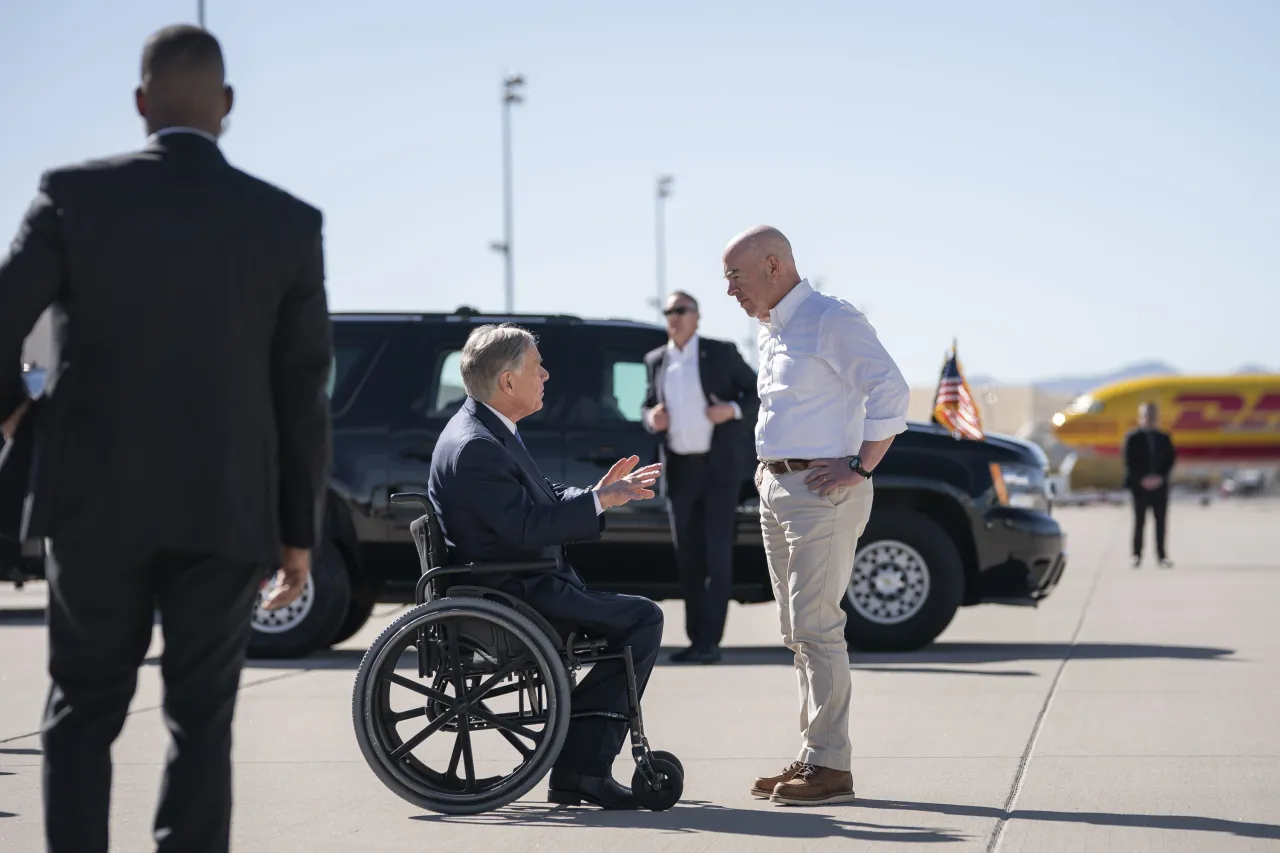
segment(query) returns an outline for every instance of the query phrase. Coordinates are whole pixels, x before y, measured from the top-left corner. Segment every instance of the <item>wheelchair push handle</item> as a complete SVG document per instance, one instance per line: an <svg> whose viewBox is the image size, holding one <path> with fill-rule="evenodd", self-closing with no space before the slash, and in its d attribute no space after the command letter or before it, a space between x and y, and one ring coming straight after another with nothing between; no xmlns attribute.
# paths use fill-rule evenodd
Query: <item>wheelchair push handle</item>
<svg viewBox="0 0 1280 853"><path fill-rule="evenodd" d="M390 501L393 503L408 504L418 504L421 508L424 515L430 514L432 508L430 502L429 497L425 494L413 492L398 492L390 494Z"/></svg>

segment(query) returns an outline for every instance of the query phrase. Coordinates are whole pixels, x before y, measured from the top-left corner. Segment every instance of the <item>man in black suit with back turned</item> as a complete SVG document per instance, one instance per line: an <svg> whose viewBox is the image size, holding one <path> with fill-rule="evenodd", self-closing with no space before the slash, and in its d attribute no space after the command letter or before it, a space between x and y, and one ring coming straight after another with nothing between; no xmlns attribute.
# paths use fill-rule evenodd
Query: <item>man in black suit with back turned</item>
<svg viewBox="0 0 1280 853"><path fill-rule="evenodd" d="M645 355L648 383L642 408L645 428L664 436L661 451L667 477L668 510L686 610L686 630L691 646L672 655L674 663L718 663L732 584L732 570L739 492L754 460L753 430L759 407L755 374L732 343L698 336L699 311L696 299L681 290L669 295L665 309L669 342Z"/></svg>
<svg viewBox="0 0 1280 853"><path fill-rule="evenodd" d="M1131 491L1134 514L1132 564L1135 569L1141 565L1144 537L1145 518L1149 509L1154 516L1156 545L1159 565L1168 569L1174 564L1166 557L1165 538L1167 509L1169 494L1168 477L1176 461L1176 452L1169 434L1158 428L1158 409L1154 403L1146 402L1139 406L1139 426L1127 434L1124 441L1125 485Z"/></svg>
<svg viewBox="0 0 1280 853"><path fill-rule="evenodd" d="M604 512L633 500L651 498L661 465L651 465L633 471L639 457L620 459L593 489L583 489L550 483L539 471L519 435L517 422L542 408L543 386L548 377L532 334L516 325L484 325L472 331L462 351L460 366L467 399L442 432L433 450L428 490L449 547L458 562L516 562L555 558L555 571L485 575L483 583L522 598L560 630L577 629L609 643L609 652L632 647L637 694L642 696L661 644L663 617L661 609L647 598L589 590L566 560L565 543L598 540L605 523ZM627 714L629 690L624 660L596 662L571 695L572 719L564 745L550 775L549 801L573 806L583 801L608 809L633 809L638 806L631 790L612 780L611 765L622 747L627 722L604 715Z"/></svg>
<svg viewBox="0 0 1280 853"><path fill-rule="evenodd" d="M51 685L42 729L47 850L106 853L112 768L110 750L124 723L158 610L163 632L164 719L172 736L153 832L159 851L227 851L232 807L231 747L232 723L252 611L263 581L279 568L266 606L281 607L302 592L320 522L330 441L326 384L332 357L319 211L227 164L217 140L232 102L218 42L204 30L180 25L157 32L145 44L136 102L150 135L141 151L47 172L8 255L0 264L0 416L10 436L23 417L33 416L34 453L24 537L47 539L49 669ZM58 355L37 406L28 400L19 370L21 344L47 306L53 306Z"/></svg>

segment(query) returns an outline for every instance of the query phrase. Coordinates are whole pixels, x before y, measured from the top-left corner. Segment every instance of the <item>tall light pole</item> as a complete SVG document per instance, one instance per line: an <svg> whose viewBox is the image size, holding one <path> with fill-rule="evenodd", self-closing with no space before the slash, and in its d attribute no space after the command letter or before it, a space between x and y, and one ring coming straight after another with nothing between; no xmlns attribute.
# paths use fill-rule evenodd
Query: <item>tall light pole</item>
<svg viewBox="0 0 1280 853"><path fill-rule="evenodd" d="M666 298L665 223L664 215L665 201L671 194L672 175L664 175L657 178L655 198L655 235L656 289L654 304L658 313L658 323L663 323L663 311Z"/></svg>
<svg viewBox="0 0 1280 853"><path fill-rule="evenodd" d="M205 0L197 0L197 4L198 24L200 28L205 29Z"/></svg>
<svg viewBox="0 0 1280 853"><path fill-rule="evenodd" d="M514 310L513 241L513 226L511 176L510 110L512 105L523 102L521 91L525 81L522 75L517 74L506 77L503 82L502 103L503 189L504 197L504 241L491 243L491 248L503 254L505 261L505 312L511 314Z"/></svg>

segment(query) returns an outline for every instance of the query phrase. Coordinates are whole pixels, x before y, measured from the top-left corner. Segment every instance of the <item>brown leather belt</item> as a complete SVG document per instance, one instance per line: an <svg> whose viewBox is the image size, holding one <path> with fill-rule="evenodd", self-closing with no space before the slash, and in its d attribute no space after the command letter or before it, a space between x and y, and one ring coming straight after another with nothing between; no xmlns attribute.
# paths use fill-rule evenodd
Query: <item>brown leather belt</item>
<svg viewBox="0 0 1280 853"><path fill-rule="evenodd" d="M787 473L804 470L808 468L813 464L814 460L798 459L783 459L785 460L767 461L761 460L761 463L775 476Z"/></svg>

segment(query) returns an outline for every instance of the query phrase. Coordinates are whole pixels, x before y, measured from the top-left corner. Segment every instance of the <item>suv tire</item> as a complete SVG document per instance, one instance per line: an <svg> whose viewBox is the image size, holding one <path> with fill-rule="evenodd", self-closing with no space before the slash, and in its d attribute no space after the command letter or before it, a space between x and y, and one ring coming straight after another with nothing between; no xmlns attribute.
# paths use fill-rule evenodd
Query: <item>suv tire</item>
<svg viewBox="0 0 1280 853"><path fill-rule="evenodd" d="M268 612L255 605L248 657L256 659L287 658L303 657L315 651L329 647L347 613L351 596L350 580L341 552L332 540L326 540L319 549L313 550L311 575L302 595L282 611ZM258 600L262 600L264 589Z"/></svg>
<svg viewBox="0 0 1280 853"><path fill-rule="evenodd" d="M873 516L858 543L851 581L841 602L847 616L845 632L850 648L866 651L912 651L929 645L950 623L962 601L964 589L964 570L957 546L944 529L929 517L915 511L893 509Z"/></svg>

